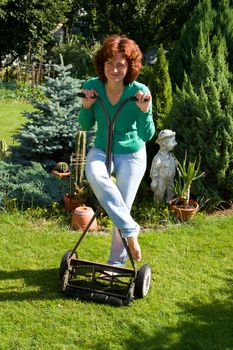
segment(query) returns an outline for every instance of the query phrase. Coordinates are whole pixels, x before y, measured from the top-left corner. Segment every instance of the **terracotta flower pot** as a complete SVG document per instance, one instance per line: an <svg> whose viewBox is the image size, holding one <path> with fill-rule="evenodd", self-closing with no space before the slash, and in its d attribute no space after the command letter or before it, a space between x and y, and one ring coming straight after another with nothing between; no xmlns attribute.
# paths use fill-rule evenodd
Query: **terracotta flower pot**
<svg viewBox="0 0 233 350"><path fill-rule="evenodd" d="M57 172L59 171L53 169L52 171L52 175L54 175L54 176L62 179L66 179L70 177L71 173L70 171L64 172L65 173Z"/></svg>
<svg viewBox="0 0 233 350"><path fill-rule="evenodd" d="M177 199L173 199L173 200L169 202L169 208L174 212L178 219L182 221L186 221L193 217L197 212L199 208L199 204L195 201L191 199L189 200L188 207L186 208L184 208L184 199L179 199L177 202Z"/></svg>
<svg viewBox="0 0 233 350"><path fill-rule="evenodd" d="M72 197L72 194L66 193L63 197L64 205L66 210L71 212L73 211L82 204L83 204L83 200L81 199L77 199L79 198Z"/></svg>
<svg viewBox="0 0 233 350"><path fill-rule="evenodd" d="M71 226L72 229L77 230L82 230L84 231L89 223L94 214L94 212L92 208L88 207L77 207L74 211L72 215ZM96 217L91 224L91 225L89 228L90 231L93 231L97 229L97 222Z"/></svg>

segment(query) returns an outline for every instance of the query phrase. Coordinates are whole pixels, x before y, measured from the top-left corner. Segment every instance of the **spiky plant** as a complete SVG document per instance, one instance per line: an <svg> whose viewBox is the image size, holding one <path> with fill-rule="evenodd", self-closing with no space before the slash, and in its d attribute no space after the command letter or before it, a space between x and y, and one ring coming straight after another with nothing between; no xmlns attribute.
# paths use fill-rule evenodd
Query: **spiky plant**
<svg viewBox="0 0 233 350"><path fill-rule="evenodd" d="M187 208L190 198L190 191L193 180L194 181L204 176L206 174L200 170L200 166L201 160L200 156L193 161L188 161L187 158L187 150L185 153L185 158L184 156L183 162L179 162L176 158L177 164L178 179L175 179L174 186L174 192L175 192L178 199L181 198L184 200L184 208Z"/></svg>
<svg viewBox="0 0 233 350"><path fill-rule="evenodd" d="M86 132L84 131L78 131L76 135L75 150L75 152L71 155L70 162L71 175L70 180L70 195L79 197L84 195L86 191L87 184L84 178L85 167L86 159Z"/></svg>

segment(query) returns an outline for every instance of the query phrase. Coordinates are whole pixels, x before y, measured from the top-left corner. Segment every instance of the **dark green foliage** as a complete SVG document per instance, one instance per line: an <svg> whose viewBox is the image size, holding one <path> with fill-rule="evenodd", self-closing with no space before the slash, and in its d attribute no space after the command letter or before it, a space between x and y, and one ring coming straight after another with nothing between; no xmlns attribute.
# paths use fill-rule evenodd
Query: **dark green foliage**
<svg viewBox="0 0 233 350"><path fill-rule="evenodd" d="M153 69L153 66L149 64L146 64L144 63L141 70L139 77L138 76L138 81L139 81L147 85L149 85L149 81L150 81Z"/></svg>
<svg viewBox="0 0 233 350"><path fill-rule="evenodd" d="M93 2L93 0L80 0L72 2L72 10L68 15L68 26L75 29L76 33L80 34L89 41L101 41L107 35L115 33L120 34L124 34L137 41L143 51L159 45L161 42L165 43L167 48L172 46L174 42L179 36L181 28L193 10L196 0L185 0L181 1L173 0L166 1L162 0L155 1L149 0L130 0L126 1L122 0L97 0Z"/></svg>
<svg viewBox="0 0 233 350"><path fill-rule="evenodd" d="M155 7L145 0L133 0L123 1L119 0L115 1L109 0L98 0L94 2L91 0L81 0L73 3L73 9L69 16L70 21L70 25L76 29L76 32L82 35L90 41L100 41L107 35L115 33L120 34L124 34L129 36L137 41L143 49L149 45L153 39L154 29L152 25L151 14L151 8ZM145 36L145 31L146 29L147 36ZM82 13L82 17L80 18L80 13Z"/></svg>
<svg viewBox="0 0 233 350"><path fill-rule="evenodd" d="M153 100L153 117L157 132L163 129L164 119L170 111L172 104L172 88L169 74L168 69L168 63L165 54L165 50L161 44L157 52L157 58L153 68L152 74L149 81L149 87L151 91Z"/></svg>
<svg viewBox="0 0 233 350"><path fill-rule="evenodd" d="M26 167L19 165L7 163L0 161L0 171L1 175L0 180L0 205L4 207L4 203L10 205L9 202L13 201L17 207L23 209L40 206L43 207L48 207L52 206L53 202L58 202L62 201L63 196L68 190L68 180L61 180L47 172L39 163L34 163L30 166Z"/></svg>
<svg viewBox="0 0 233 350"><path fill-rule="evenodd" d="M104 36L115 33L122 34L126 34L137 42L144 52L145 51L159 45L161 42L165 44L166 48L171 48L179 37L181 28L186 21L196 4L196 0L185 0L181 1L173 0L157 0L156 2L151 0L130 0L126 1L120 0L81 0L77 1L65 0L26 0L22 1L8 0L1 0L0 5L0 57L4 58L6 54L10 54L9 61L13 60L18 57L28 56L28 59L35 58L41 61L48 58L48 53L55 44L53 35L58 23L63 23L65 31L65 41L72 34L77 34L81 37L86 39L88 43L93 43L102 40Z"/></svg>
<svg viewBox="0 0 233 350"><path fill-rule="evenodd" d="M95 75L94 68L92 63L92 59L99 45L98 43L91 45L86 44L80 39L78 35L70 35L67 40L64 44L54 46L51 52L50 56L54 63L59 63L60 59L60 54L62 54L65 64L72 64L71 73L73 77L78 77L84 79L91 76Z"/></svg>
<svg viewBox="0 0 233 350"><path fill-rule="evenodd" d="M230 0L217 1L205 0L200 0L191 18L184 26L182 30L181 35L174 48L174 49L171 53L169 68L173 86L178 85L180 88L183 82L185 73L189 76L192 56L195 52L197 45L200 31L202 30L205 40L208 39L211 45L211 49L214 53L218 47L221 38L225 38L228 55L227 60L230 71L233 72L233 8L231 3L230 5Z"/></svg>
<svg viewBox="0 0 233 350"><path fill-rule="evenodd" d="M212 54L209 42L201 31L198 44L192 59L190 77L185 79L182 89L177 88L171 113L166 126L176 131L178 144L174 152L179 160L183 160L186 148L191 160L201 154L201 168L205 173L205 177L199 180L194 184L193 189L194 193L200 197L205 196L209 201L209 206L213 205L213 200L218 204L222 201L231 201L233 198L233 126L232 118L233 110L233 98L230 83L229 84L230 75L226 61L226 53L224 40L221 41L215 55Z"/></svg>
<svg viewBox="0 0 233 350"><path fill-rule="evenodd" d="M181 35L176 44L173 50L170 55L169 65L169 69L172 82L174 88L177 84L180 88L184 80L185 73L189 76L192 56L196 49L198 43L198 39L201 28L202 28L205 38L209 37L210 33L212 33L214 24L213 21L216 14L211 5L211 0L200 0L190 20L186 22L182 30Z"/></svg>
<svg viewBox="0 0 233 350"><path fill-rule="evenodd" d="M175 43L179 38L183 26L189 19L192 14L194 9L197 4L198 0L185 0L181 1L173 0L169 0L165 1L157 1L154 7L154 1L150 2L152 6L152 17L153 19L153 14L157 13L157 17L158 21L156 26L154 35L155 35L157 43L163 43L164 47L168 49L172 49Z"/></svg>
<svg viewBox="0 0 233 350"><path fill-rule="evenodd" d="M22 126L20 132L13 137L21 144L13 150L13 159L23 163L27 163L31 161L35 161L43 163L47 165L52 165L60 161L68 161L74 145L74 138L79 128L78 117L81 105L77 92L80 91L81 81L70 77L70 73L71 65L64 66L63 62L55 67L57 74L56 79L48 77L46 80L45 86L41 87L47 99L43 101L34 100L32 103L35 108L35 112L23 114L30 120Z"/></svg>
<svg viewBox="0 0 233 350"><path fill-rule="evenodd" d="M224 37L226 41L226 43L228 54L227 61L228 59L229 68L232 73L233 73L233 12L232 1L230 0L222 0L220 1L213 1L213 6L216 10L215 26L214 27L215 29L214 34L218 37Z"/></svg>
<svg viewBox="0 0 233 350"><path fill-rule="evenodd" d="M26 54L34 57L40 54L41 50L45 43L51 40L53 31L56 29L57 23L65 18L65 13L69 8L69 2L65 0L25 0L23 1L7 0L4 4L1 0L0 9L0 58L4 59L6 55L11 55L12 60L14 58L21 57Z"/></svg>
<svg viewBox="0 0 233 350"><path fill-rule="evenodd" d="M148 165L146 175L147 180L150 181L149 173L149 169L151 165L153 158L159 149L158 145L155 143L159 130L163 129L164 119L166 118L170 111L172 103L172 88L169 75L168 68L168 63L165 54L165 50L161 44L157 52L157 59L153 67L148 67L144 72L148 78L148 82L147 83L150 89L152 95L153 109L153 117L156 129L156 132L153 138L147 144Z"/></svg>

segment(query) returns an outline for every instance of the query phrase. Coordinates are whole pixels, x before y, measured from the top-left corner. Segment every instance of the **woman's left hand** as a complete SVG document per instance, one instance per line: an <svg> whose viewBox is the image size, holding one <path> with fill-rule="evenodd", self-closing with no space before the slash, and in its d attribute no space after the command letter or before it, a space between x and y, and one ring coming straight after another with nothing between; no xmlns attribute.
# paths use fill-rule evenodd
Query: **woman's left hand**
<svg viewBox="0 0 233 350"><path fill-rule="evenodd" d="M149 110L151 98L151 95L149 93L145 93L140 90L139 89L135 95L135 96L137 99L136 104L141 111L144 112L148 112Z"/></svg>

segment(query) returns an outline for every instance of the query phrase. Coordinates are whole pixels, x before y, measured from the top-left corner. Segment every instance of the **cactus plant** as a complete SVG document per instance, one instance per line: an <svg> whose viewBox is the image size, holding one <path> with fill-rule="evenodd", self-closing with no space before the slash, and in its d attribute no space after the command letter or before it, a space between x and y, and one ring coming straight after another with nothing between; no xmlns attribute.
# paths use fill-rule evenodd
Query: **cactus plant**
<svg viewBox="0 0 233 350"><path fill-rule="evenodd" d="M89 192L89 187L87 182L84 177L85 166L86 160L86 132L82 131L78 131L76 136L75 149L70 158L70 168L71 172L70 181L70 188L69 193L64 195L64 200L66 209L71 211L76 208L74 207L84 203ZM70 203L74 200L74 204Z"/></svg>
<svg viewBox="0 0 233 350"><path fill-rule="evenodd" d="M3 160L5 157L7 153L7 145L4 139L0 139L0 160Z"/></svg>
<svg viewBox="0 0 233 350"><path fill-rule="evenodd" d="M71 173L68 165L66 162L58 162L52 171L52 174L57 177L61 179L64 179L69 178Z"/></svg>
<svg viewBox="0 0 233 350"><path fill-rule="evenodd" d="M84 175L86 159L86 132L82 131L78 131L76 135L75 149L75 153L72 156L71 160L71 164L73 167L74 184L75 188L79 187L81 186L84 179Z"/></svg>
<svg viewBox="0 0 233 350"><path fill-rule="evenodd" d="M57 171L61 173L65 173L69 171L69 167L67 163L65 162L58 162L55 167L54 169Z"/></svg>

